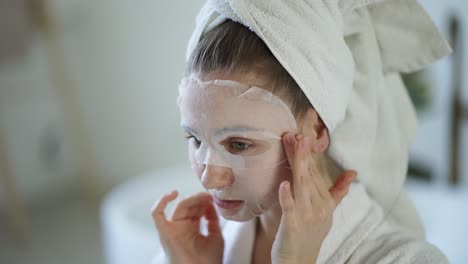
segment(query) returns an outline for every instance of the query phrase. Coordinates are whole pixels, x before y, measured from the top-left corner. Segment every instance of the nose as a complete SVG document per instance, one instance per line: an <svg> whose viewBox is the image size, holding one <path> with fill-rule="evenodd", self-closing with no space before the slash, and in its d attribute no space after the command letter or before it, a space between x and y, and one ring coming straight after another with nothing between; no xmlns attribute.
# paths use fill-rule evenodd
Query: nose
<svg viewBox="0 0 468 264"><path fill-rule="evenodd" d="M234 183L234 179L231 168L211 165L205 165L202 176L201 181L203 186L207 189L221 189L229 186Z"/></svg>

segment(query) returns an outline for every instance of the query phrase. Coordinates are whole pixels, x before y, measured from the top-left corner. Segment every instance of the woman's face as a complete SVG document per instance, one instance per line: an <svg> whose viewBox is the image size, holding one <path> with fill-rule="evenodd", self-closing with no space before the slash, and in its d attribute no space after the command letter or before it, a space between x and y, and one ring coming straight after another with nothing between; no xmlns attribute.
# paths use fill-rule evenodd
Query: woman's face
<svg viewBox="0 0 468 264"><path fill-rule="evenodd" d="M228 219L239 221L246 221L261 214L278 203L278 189L281 182L289 177L290 171L287 166L287 161L281 141L281 136L287 132L296 132L296 121L286 104L277 97L264 89L241 84L242 78L229 78L223 77L224 81L217 80L215 75L201 81L197 75L182 82L178 101L181 114L181 124L185 131L189 146L189 156L193 170L199 178L204 186L212 195L219 213ZM225 81L229 79L237 81Z"/></svg>

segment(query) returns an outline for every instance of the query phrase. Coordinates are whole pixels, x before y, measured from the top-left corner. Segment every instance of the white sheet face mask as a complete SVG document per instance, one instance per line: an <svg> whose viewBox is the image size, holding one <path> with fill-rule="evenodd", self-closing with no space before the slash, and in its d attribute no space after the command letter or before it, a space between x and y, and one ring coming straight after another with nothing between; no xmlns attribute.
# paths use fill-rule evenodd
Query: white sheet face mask
<svg viewBox="0 0 468 264"><path fill-rule="evenodd" d="M179 95L178 102L181 115L181 124L189 134L189 156L194 170L201 179L203 184L215 199L218 211L226 218L239 221L246 221L261 214L265 211L278 203L278 190L280 182L286 178L290 172L287 167L287 160L280 137L287 132L297 133L296 121L288 106L278 97L266 90L258 87L251 87L231 80L214 80L203 82L195 74L183 79L179 88ZM221 202L228 200L232 202Z"/></svg>

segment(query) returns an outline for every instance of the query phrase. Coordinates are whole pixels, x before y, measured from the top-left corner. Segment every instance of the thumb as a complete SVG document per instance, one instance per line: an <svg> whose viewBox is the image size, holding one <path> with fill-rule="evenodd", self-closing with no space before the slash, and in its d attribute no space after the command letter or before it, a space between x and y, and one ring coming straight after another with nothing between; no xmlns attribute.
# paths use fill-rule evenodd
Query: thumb
<svg viewBox="0 0 468 264"><path fill-rule="evenodd" d="M338 205L348 192L351 182L356 178L357 174L357 172L352 170L347 170L342 173L338 178L335 183L329 190L330 194L333 199L335 203L335 206Z"/></svg>

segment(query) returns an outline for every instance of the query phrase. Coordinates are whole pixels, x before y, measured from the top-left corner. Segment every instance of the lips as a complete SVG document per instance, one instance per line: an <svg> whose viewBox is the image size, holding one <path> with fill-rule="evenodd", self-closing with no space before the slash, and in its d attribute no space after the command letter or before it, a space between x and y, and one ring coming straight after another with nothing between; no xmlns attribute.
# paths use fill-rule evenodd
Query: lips
<svg viewBox="0 0 468 264"><path fill-rule="evenodd" d="M244 202L241 200L222 200L217 198L213 196L213 200L215 204L219 207L224 209L229 210L235 209L241 206Z"/></svg>

